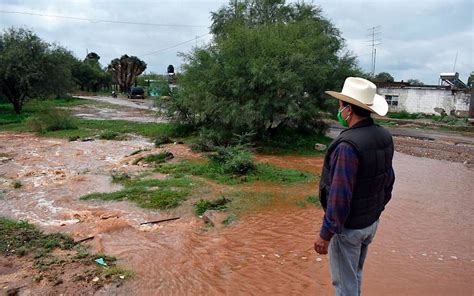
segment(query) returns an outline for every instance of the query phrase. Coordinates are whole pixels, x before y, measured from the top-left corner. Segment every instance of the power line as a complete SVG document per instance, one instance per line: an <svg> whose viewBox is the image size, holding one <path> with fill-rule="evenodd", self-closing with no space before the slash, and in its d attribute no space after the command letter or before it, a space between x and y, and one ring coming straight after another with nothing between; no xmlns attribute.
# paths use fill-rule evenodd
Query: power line
<svg viewBox="0 0 474 296"><path fill-rule="evenodd" d="M6 11L0 10L0 13L13 14L29 15L33 16L48 17L66 19L77 20L82 21L86 21L98 23L102 22L103 23L129 24L134 25L152 26L165 27L194 27L198 28L207 27L209 26L197 25L172 24L143 23L139 22L119 21L99 19L85 18L75 17L71 16L55 15L51 15L36 13L25 12L15 11Z"/></svg>
<svg viewBox="0 0 474 296"><path fill-rule="evenodd" d="M180 43L173 45L172 46L161 49L151 52L142 55L140 56L145 56L154 54L171 49L179 46L196 40L197 43L197 39L204 37L210 34L211 33L207 33L202 35L201 35Z"/></svg>

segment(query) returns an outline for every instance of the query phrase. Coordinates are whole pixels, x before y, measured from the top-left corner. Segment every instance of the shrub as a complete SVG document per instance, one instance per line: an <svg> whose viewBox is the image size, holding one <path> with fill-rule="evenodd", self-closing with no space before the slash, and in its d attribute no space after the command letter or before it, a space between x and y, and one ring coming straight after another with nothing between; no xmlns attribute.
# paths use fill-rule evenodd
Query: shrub
<svg viewBox="0 0 474 296"><path fill-rule="evenodd" d="M101 133L99 137L100 139L109 140L113 140L118 139L118 138L120 135L120 133L112 131L109 131L107 130L102 133Z"/></svg>
<svg viewBox="0 0 474 296"><path fill-rule="evenodd" d="M66 111L67 110L52 108L54 109L47 109L37 113L38 114L28 119L27 124L32 130L38 133L44 133L49 131L53 131L73 129L78 129L78 124L76 118L72 116L70 112Z"/></svg>
<svg viewBox="0 0 474 296"><path fill-rule="evenodd" d="M213 200L204 200L202 199L198 201L195 205L195 211L198 216L200 216L204 214L207 210L223 210L226 208L226 204L231 201L230 200L224 197L220 197L220 198Z"/></svg>
<svg viewBox="0 0 474 296"><path fill-rule="evenodd" d="M21 181L19 180L15 180L13 183L13 187L16 189L21 188L23 185Z"/></svg>
<svg viewBox="0 0 474 296"><path fill-rule="evenodd" d="M167 136L165 135L161 135L157 137L156 137L154 141L154 143L155 147L159 147L164 144L172 143L171 139Z"/></svg>
<svg viewBox="0 0 474 296"><path fill-rule="evenodd" d="M210 161L221 168L223 173L239 175L245 175L252 172L256 169L256 164L255 164L253 155L246 149L241 146L236 146L234 147L231 146L227 147L218 147L216 153L209 156Z"/></svg>
<svg viewBox="0 0 474 296"><path fill-rule="evenodd" d="M136 164L141 161L147 163L152 163L157 164L162 163L174 158L174 156L171 152L165 151L162 152L157 154L151 154L144 157L139 158L133 162Z"/></svg>

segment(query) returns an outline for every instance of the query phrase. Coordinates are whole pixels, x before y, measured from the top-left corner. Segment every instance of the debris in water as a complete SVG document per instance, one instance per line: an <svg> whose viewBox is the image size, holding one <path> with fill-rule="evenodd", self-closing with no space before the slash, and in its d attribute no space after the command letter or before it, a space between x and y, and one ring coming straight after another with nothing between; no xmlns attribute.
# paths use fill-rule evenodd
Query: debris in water
<svg viewBox="0 0 474 296"><path fill-rule="evenodd" d="M318 257L319 258L316 258L317 263L318 262L321 262L322 260L322 259Z"/></svg>
<svg viewBox="0 0 474 296"><path fill-rule="evenodd" d="M278 254L274 254L275 257L279 258L282 257Z"/></svg>
<svg viewBox="0 0 474 296"><path fill-rule="evenodd" d="M155 224L167 221L176 220L181 218L179 217L174 217L172 218L163 219L154 221L143 222L139 224L141 225L150 224Z"/></svg>
<svg viewBox="0 0 474 296"><path fill-rule="evenodd" d="M100 265L105 266L107 266L107 264L104 259L105 258L99 258L94 261Z"/></svg>
<svg viewBox="0 0 474 296"><path fill-rule="evenodd" d="M458 256L451 256L449 257L455 260L459 259L456 257Z"/></svg>
<svg viewBox="0 0 474 296"><path fill-rule="evenodd" d="M307 257L301 257L302 260L307 260Z"/></svg>
<svg viewBox="0 0 474 296"><path fill-rule="evenodd" d="M439 257L438 260L443 261L443 258Z"/></svg>
<svg viewBox="0 0 474 296"><path fill-rule="evenodd" d="M95 277L92 281L94 282L98 282L99 281L99 277Z"/></svg>
<svg viewBox="0 0 474 296"><path fill-rule="evenodd" d="M422 253L422 256L427 256L427 254L426 253Z"/></svg>
<svg viewBox="0 0 474 296"><path fill-rule="evenodd" d="M80 240L75 241L76 244L90 240L91 240L95 237L94 236L90 236L82 239L78 239Z"/></svg>
<svg viewBox="0 0 474 296"><path fill-rule="evenodd" d="M120 280L121 279L125 279L125 276L123 275L119 275Z"/></svg>

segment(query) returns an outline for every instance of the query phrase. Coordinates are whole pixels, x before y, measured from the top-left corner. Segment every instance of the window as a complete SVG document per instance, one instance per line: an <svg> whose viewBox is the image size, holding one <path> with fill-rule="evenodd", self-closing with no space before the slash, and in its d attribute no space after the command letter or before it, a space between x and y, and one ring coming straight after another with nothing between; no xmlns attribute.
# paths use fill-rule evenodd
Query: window
<svg viewBox="0 0 474 296"><path fill-rule="evenodd" d="M385 98L389 106L398 106L398 100L399 96L397 95L385 95Z"/></svg>

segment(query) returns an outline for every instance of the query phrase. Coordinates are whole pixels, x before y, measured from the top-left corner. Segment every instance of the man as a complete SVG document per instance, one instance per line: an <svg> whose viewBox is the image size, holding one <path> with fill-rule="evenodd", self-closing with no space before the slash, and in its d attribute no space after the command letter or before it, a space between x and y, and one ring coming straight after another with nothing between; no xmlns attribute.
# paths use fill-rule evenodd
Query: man
<svg viewBox="0 0 474 296"><path fill-rule="evenodd" d="M329 147L325 159L320 182L320 201L325 211L323 221L319 235L314 245L315 251L321 254L329 254L332 281L336 291L336 295L361 295L362 271L368 247L374 237L380 215L391 198L391 193L395 179L392 163L394 148L391 134L386 129L375 124L370 115L372 111L384 117L388 110L388 105L384 98L376 93L376 86L370 81L360 78L349 77L345 81L342 92L325 92L339 100L338 120L344 126L349 128L342 131Z"/></svg>

